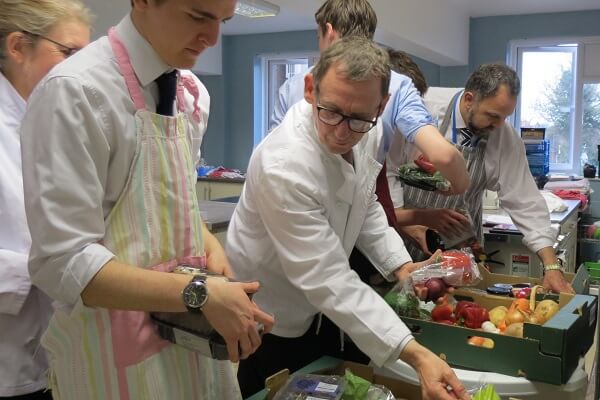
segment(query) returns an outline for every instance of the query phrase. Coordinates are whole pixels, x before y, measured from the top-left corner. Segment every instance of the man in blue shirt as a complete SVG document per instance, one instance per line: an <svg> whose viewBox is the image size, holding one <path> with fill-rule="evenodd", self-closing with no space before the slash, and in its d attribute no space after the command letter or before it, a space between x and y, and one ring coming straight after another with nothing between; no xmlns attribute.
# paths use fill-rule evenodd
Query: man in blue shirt
<svg viewBox="0 0 600 400"><path fill-rule="evenodd" d="M464 161L460 153L439 133L433 120L409 77L392 72L390 87L390 97L382 116L384 131L377 153L377 160L383 164L394 134L402 134L420 150L451 183L453 193L463 193L470 184ZM339 38L347 36L362 36L373 39L377 23L376 14L367 0L326 0L315 15L318 31L319 48L321 52ZM304 75L298 74L286 81L281 87L271 120L271 126L279 125L288 109L304 97Z"/></svg>

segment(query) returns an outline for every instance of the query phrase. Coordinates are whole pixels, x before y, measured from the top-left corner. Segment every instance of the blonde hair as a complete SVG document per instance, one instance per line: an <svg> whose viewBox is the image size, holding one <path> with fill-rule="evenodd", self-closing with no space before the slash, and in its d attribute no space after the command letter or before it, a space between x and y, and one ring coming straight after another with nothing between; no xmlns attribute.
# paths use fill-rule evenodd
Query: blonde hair
<svg viewBox="0 0 600 400"><path fill-rule="evenodd" d="M0 0L0 69L4 66L5 58L5 42L8 35L13 32L19 32L23 31L38 35L44 36L59 23L67 21L77 21L91 27L92 19L91 14L88 8L79 0Z"/></svg>

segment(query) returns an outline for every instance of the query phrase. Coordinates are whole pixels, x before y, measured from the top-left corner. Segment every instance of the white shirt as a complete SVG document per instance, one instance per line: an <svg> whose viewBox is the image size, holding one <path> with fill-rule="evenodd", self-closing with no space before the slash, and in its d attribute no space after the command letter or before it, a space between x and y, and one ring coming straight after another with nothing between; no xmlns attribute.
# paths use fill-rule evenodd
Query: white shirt
<svg viewBox="0 0 600 400"><path fill-rule="evenodd" d="M551 227L550 216L545 201L540 193L530 172L523 143L513 127L508 123L504 123L501 127L490 132L484 156L484 161L486 176L486 189L498 192L501 207L506 211L524 236L523 243L535 252L554 244L557 232ZM433 87L428 90L424 99L427 107L440 125L444 118L448 105L455 94L462 89L452 88L437 88ZM410 150L406 150L401 158L395 158L396 152L389 151L388 159L388 165L397 165L410 161ZM456 124L457 129L464 128L466 124L459 110L459 100L455 106ZM452 124L450 124L446 132L442 132L448 140L452 141ZM398 191L394 190L392 197L395 207L401 204L398 200ZM388 181L390 186L398 187L398 182L388 174ZM400 145L393 143L392 147Z"/></svg>
<svg viewBox="0 0 600 400"><path fill-rule="evenodd" d="M349 266L348 258L355 244L372 262L382 275L390 278L397 267L411 260L399 235L388 226L385 214L374 194L376 178L381 168L369 149L381 124L368 133L353 149L354 168L339 155L331 154L318 140L311 107L306 101L300 101L289 110L282 123L270 133L256 149L251 157L244 189L229 226L226 251L237 277L242 280L258 280L262 286L253 299L262 309L274 315L276 322L272 333L284 337L298 337L304 334L317 314L321 311L353 339L357 346L379 365L391 360L395 361L406 343L412 338L408 329L379 295L363 282Z"/></svg>
<svg viewBox="0 0 600 400"><path fill-rule="evenodd" d="M43 350L39 349L40 336L47 326L52 310L50 300L34 287L32 287L27 268L27 259L31 242L25 214L21 162L20 142L18 128L24 114L26 105L25 101L0 71L0 158L2 166L0 170L0 357L0 397L16 396L34 392L45 387L47 381L46 374L47 364Z"/></svg>
<svg viewBox="0 0 600 400"><path fill-rule="evenodd" d="M79 298L82 291L103 265L114 257L113 253L97 242L104 238L106 218L123 191L136 148L135 109L107 38L102 37L53 69L32 94L22 128L23 167L27 217L30 223L33 242L29 262L29 267L33 282L54 298L73 305ZM147 107L154 111L158 97L155 79L170 68L159 57L150 45L138 32L127 15L116 28L117 33L129 53L131 63L142 88ZM191 148L194 155L198 155L207 120L210 101L206 88L195 78L200 94L201 125L190 123ZM186 92L186 114L191 115L193 108L193 98ZM191 72L181 71L192 76Z"/></svg>

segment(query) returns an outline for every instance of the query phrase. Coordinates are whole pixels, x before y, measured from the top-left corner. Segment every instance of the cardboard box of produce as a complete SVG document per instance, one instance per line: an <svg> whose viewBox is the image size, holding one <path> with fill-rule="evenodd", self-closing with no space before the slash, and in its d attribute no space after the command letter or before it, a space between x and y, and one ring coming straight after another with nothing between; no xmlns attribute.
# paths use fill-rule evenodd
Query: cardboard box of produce
<svg viewBox="0 0 600 400"><path fill-rule="evenodd" d="M500 274L489 272L486 268L480 267L480 271L482 276L482 280L472 288L475 288L484 291L490 286L497 283L515 284L526 283L530 283L533 285L541 285L543 279L539 278ZM589 290L590 278L589 271L585 268L578 268L577 273L566 273L564 274L567 281L571 283L576 293L581 294L587 294ZM468 289L460 289L464 291Z"/></svg>
<svg viewBox="0 0 600 400"><path fill-rule="evenodd" d="M363 378L372 383L384 386L393 392L397 399L404 400L422 400L420 387L398 380L375 374L371 367L330 357L323 357L301 369L296 373L309 374L338 375L343 376L346 369L350 369L354 374ZM254 395L246 400L271 400L275 395L285 384L290 375L289 370L283 370L268 378L266 382L266 389Z"/></svg>
<svg viewBox="0 0 600 400"><path fill-rule="evenodd" d="M564 294L550 296L558 302L559 310L555 315L542 325L523 323L523 338L514 337L451 325L411 318L402 317L403 321L408 325L417 341L445 359L450 365L484 371L495 372L508 375L525 377L531 380L557 384L566 383L578 365L578 360L592 345L596 326L597 298L593 296ZM456 300L470 300L489 310L498 306L510 306L514 298L486 294L480 290L472 291L462 289L455 292ZM489 338L487 347L474 346L468 343L473 336ZM488 274L505 283L510 283L515 277ZM523 277L519 277L515 283L524 282ZM535 301L543 300L539 293ZM534 278L528 278L526 282L534 282Z"/></svg>

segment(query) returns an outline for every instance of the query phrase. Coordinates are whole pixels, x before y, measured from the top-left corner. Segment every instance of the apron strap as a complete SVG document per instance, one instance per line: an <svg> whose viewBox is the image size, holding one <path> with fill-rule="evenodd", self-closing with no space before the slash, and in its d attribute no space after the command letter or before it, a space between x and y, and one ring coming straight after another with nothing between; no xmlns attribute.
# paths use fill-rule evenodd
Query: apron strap
<svg viewBox="0 0 600 400"><path fill-rule="evenodd" d="M193 96L194 100L194 108L192 113L192 117L195 123L200 123L201 119L201 115L199 106L198 102L199 96L199 90L194 79L191 76L178 74L179 79L177 87L177 101L178 109L181 113L185 111L185 99L184 88Z"/></svg>
<svg viewBox="0 0 600 400"><path fill-rule="evenodd" d="M110 27L108 34L108 37L114 54L120 67L120 71L124 78L129 92L135 106L136 110L146 109L146 106L143 94L132 66L129 60L129 56L127 51L120 39L119 39L114 27Z"/></svg>
<svg viewBox="0 0 600 400"><path fill-rule="evenodd" d="M447 109L441 124L439 127L439 130L442 134L444 136L450 124L452 116L455 110L455 105L458 98L461 94L463 91L461 90L455 94L450 101Z"/></svg>

